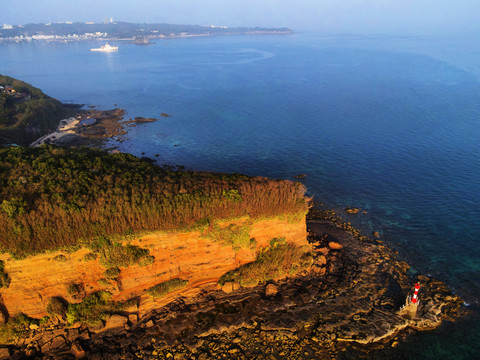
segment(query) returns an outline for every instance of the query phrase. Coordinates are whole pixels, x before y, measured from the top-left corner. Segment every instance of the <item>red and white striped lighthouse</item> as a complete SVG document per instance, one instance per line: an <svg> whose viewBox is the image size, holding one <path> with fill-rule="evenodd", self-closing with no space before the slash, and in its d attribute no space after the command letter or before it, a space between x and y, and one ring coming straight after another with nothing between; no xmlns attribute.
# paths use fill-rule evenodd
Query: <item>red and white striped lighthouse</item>
<svg viewBox="0 0 480 360"><path fill-rule="evenodd" d="M415 285L415 288L413 296L411 300L412 303L415 304L417 303L418 294L419 288L420 290L420 286L417 282Z"/></svg>

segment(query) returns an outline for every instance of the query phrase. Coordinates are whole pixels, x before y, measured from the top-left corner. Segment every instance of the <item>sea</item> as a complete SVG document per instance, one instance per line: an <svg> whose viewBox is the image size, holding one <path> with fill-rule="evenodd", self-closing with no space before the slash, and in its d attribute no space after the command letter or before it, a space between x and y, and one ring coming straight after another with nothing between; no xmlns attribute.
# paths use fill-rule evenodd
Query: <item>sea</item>
<svg viewBox="0 0 480 360"><path fill-rule="evenodd" d="M120 49L112 53L90 52L91 48L99 47L103 42L46 42L0 43L0 73L24 80L63 102L78 103L103 109L124 108L128 119L138 116L159 118L156 122L140 124L130 128L124 139L108 143L122 151L155 159L160 164L181 165L188 169L241 173L288 179L303 174L308 193L337 211L367 234L377 231L388 245L398 251L398 257L410 263L412 279L419 274L435 277L447 283L452 291L463 297L468 315L453 323L446 323L434 331L415 334L394 348L376 350L365 356L352 350L344 354L342 358L404 359L480 359L480 38L479 34L445 37L327 35L318 33L296 33L288 35L245 35L165 39L144 47L121 41L110 41ZM344 213L345 207L358 207L367 214L348 215Z"/></svg>

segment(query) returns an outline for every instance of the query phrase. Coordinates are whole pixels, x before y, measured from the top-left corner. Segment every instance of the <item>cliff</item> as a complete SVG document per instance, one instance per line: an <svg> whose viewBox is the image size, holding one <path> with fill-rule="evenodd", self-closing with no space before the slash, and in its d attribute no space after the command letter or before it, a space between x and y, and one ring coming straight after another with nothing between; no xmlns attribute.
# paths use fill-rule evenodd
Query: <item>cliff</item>
<svg viewBox="0 0 480 360"><path fill-rule="evenodd" d="M127 267L120 267L120 276L109 285L101 284L106 269L98 258L87 262L84 256L92 252L84 247L72 253L60 252L52 252L28 257L18 261L4 253L0 258L4 262L10 281L9 287L1 290L2 301L10 317L22 312L29 316L39 318L47 315L46 308L51 297L60 297L74 303L79 301L68 294L68 288L73 284L80 286L85 295L105 289L111 292L115 301L122 301L137 297L139 301L137 311L142 312L164 304L174 298L178 293L159 299L154 299L145 293L145 290L161 282L174 278L181 278L189 281L188 285L181 293L195 295L205 285L216 284L221 276L245 263L254 261L258 250L267 246L273 238L284 237L287 241L300 245L306 245L306 235L305 218L292 222L278 217L252 222L248 236L255 239L255 246L235 250L232 246L204 236L201 231L179 232L152 232L132 240L130 244L149 250L150 255L155 258L154 262L146 266L135 265ZM250 219L242 218L232 221L219 223L220 228L243 225Z"/></svg>

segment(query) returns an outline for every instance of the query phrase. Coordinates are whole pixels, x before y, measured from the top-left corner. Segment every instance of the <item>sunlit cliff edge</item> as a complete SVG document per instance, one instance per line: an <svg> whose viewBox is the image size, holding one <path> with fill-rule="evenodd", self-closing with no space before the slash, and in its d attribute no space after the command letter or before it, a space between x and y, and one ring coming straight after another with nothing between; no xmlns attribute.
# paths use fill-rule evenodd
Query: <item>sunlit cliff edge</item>
<svg viewBox="0 0 480 360"><path fill-rule="evenodd" d="M5 264L5 269L11 281L8 288L0 290L2 302L11 317L21 312L32 317L39 318L47 315L47 304L52 297L61 297L71 302L81 302L68 294L69 285L78 284L86 294L106 289L111 292L115 301L122 301L138 297L138 311L143 312L166 303L179 293L156 300L145 293L147 289L157 284L173 278L188 280L188 286L182 290L182 294L195 295L205 285L215 285L223 274L244 264L255 260L257 251L267 246L273 238L284 237L288 241L300 246L306 245L306 230L304 217L295 223L278 217L253 222L247 235L256 241L254 246L235 250L233 247L204 236L201 231L179 232L152 232L137 238L130 243L146 249L156 259L147 266L134 265L129 267L121 267L119 276L108 284L102 283L101 279L105 280L105 268L98 259L89 261L84 255L91 254L90 250L83 248L72 253L52 252L28 257L21 260L15 260L6 255L1 256ZM244 225L249 218L240 218L235 220L221 223L221 227Z"/></svg>

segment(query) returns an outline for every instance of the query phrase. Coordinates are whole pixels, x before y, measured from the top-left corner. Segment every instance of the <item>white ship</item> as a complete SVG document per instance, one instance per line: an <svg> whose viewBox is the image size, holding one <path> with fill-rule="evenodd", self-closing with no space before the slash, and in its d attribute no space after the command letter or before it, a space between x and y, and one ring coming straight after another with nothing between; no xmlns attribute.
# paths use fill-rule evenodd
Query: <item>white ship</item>
<svg viewBox="0 0 480 360"><path fill-rule="evenodd" d="M118 46L110 46L107 42L105 45L100 47L101 48L93 48L89 50L91 51L96 51L109 52L118 51Z"/></svg>

